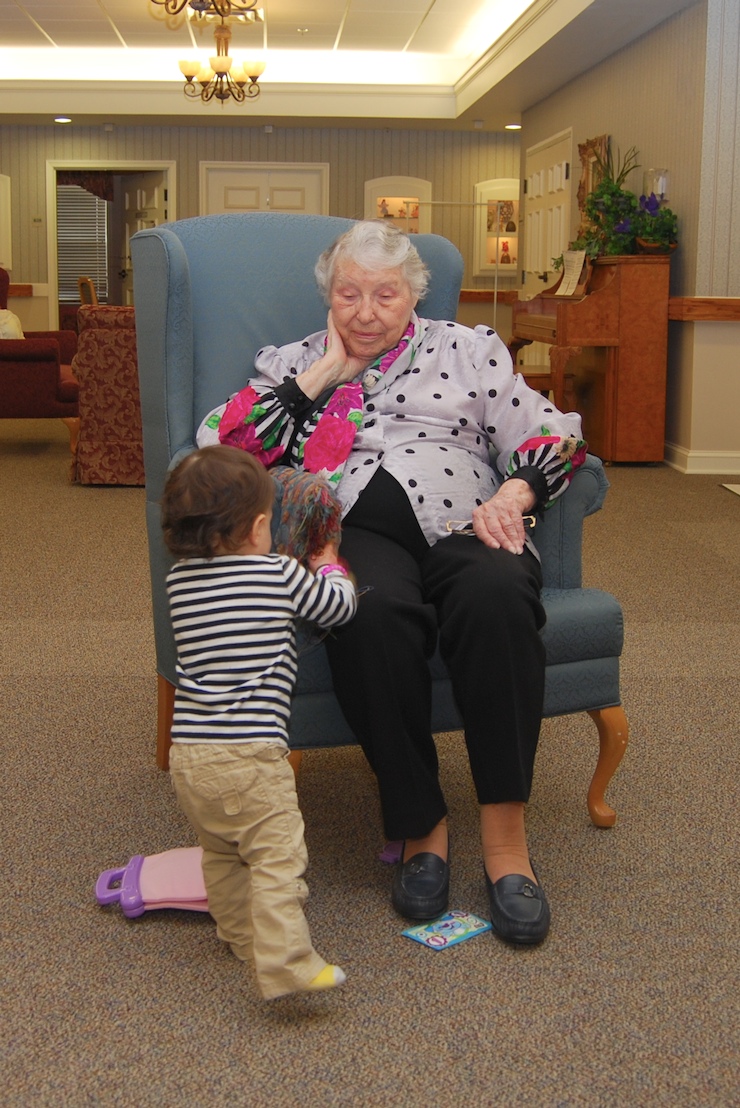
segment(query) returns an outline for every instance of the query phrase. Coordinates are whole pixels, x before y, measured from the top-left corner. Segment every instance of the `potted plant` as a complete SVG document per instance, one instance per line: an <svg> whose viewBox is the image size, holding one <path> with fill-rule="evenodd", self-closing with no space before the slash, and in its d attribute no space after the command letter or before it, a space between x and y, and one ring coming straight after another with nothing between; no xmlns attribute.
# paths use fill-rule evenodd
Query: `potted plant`
<svg viewBox="0 0 740 1108"><path fill-rule="evenodd" d="M649 197L642 195L639 201L639 208L634 221L634 230L638 252L647 253L667 253L677 248L677 217L669 207L663 207L660 199L652 192Z"/></svg>
<svg viewBox="0 0 740 1108"><path fill-rule="evenodd" d="M638 168L636 147L632 146L626 153L622 161L618 150L616 165L610 148L604 158L595 155L599 179L584 201L584 221L577 238L569 245L572 251L584 250L589 261L604 255L632 255L642 252L667 252L677 245L677 218L671 210L661 206L661 201L653 194L638 198L634 193L624 188L624 182L631 171ZM559 270L563 263L562 255L552 260L554 269Z"/></svg>

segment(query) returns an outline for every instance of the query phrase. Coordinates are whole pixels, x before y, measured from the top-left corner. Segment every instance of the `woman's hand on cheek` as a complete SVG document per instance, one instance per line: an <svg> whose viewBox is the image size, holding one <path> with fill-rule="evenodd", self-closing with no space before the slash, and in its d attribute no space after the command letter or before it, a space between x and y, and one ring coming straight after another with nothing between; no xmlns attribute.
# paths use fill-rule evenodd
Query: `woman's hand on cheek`
<svg viewBox="0 0 740 1108"><path fill-rule="evenodd" d="M353 356L348 353L334 321L331 309L328 314L327 323L328 331L326 357L331 359L333 365L335 365L339 373L337 380L342 382L351 380L367 366L366 361Z"/></svg>
<svg viewBox="0 0 740 1108"><path fill-rule="evenodd" d="M475 509L472 514L473 527L476 535L485 545L495 549L501 548L517 555L523 553L525 534L523 517L533 506L536 498L532 489L527 482L513 477L504 483L494 496L488 501Z"/></svg>

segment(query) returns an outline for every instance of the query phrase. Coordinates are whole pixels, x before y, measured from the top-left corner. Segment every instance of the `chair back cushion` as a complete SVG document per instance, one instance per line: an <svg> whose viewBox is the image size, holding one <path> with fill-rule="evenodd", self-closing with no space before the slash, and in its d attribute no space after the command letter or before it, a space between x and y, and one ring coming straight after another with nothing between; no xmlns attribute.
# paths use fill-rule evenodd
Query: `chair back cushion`
<svg viewBox="0 0 740 1108"><path fill-rule="evenodd" d="M78 334L86 329L111 330L126 330L135 331L135 315L134 308L129 306L97 305L83 305L77 311L78 325Z"/></svg>

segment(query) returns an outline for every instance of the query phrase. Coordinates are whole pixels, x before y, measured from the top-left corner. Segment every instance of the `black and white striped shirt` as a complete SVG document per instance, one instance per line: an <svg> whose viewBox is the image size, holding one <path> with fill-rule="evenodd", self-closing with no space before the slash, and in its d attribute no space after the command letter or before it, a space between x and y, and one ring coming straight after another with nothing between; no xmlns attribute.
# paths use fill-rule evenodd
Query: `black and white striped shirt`
<svg viewBox="0 0 740 1108"><path fill-rule="evenodd" d="M357 600L353 583L339 572L317 577L294 559L279 554L218 556L211 559L187 559L177 563L168 574L167 585L178 659L172 740L177 743L274 741L287 745L290 701L296 678L295 620L298 616L326 628L348 622L355 615Z"/></svg>

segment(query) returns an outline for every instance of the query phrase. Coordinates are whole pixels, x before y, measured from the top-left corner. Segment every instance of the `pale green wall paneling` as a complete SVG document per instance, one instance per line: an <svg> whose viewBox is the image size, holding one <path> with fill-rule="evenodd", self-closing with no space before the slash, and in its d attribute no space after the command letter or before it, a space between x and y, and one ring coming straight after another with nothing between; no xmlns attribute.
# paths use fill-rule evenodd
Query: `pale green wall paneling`
<svg viewBox="0 0 740 1108"><path fill-rule="evenodd" d="M176 161L179 218L198 214L198 166L201 161L329 162L330 166L330 213L350 217L362 217L364 180L391 174L423 177L432 181L434 200L472 201L475 181L519 174L519 135L423 130L324 128L282 128L276 123L271 134L262 127L115 127L110 132L101 127L62 127L0 126L0 172L12 177L14 248L16 252L13 280L40 283L47 281L45 225L33 225L34 216L45 217L45 164L49 159ZM459 246L469 266L465 284L485 288L493 281L469 277L472 254L472 208L436 207L433 214L433 230L450 238Z"/></svg>

